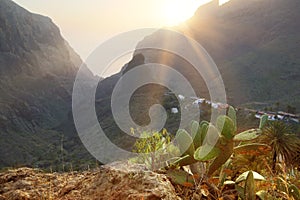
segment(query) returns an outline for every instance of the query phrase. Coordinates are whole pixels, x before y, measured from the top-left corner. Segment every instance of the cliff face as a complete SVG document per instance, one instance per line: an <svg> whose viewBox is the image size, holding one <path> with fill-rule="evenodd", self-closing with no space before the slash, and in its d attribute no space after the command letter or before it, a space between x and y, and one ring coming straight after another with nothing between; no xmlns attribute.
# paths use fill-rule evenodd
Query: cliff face
<svg viewBox="0 0 300 200"><path fill-rule="evenodd" d="M75 131L71 131L69 135L57 129L62 122L67 121L72 125L71 112L71 98L73 82L77 71L81 64L81 59L72 49L62 37L58 28L51 20L50 18L31 13L20 7L10 0L1 0L0 5L0 113L0 167L24 164L43 166L56 165L55 162L61 162L59 156L59 148L62 138L68 150L72 152L72 147L67 145L72 142L74 147L80 144ZM71 155L65 155L67 159Z"/></svg>
<svg viewBox="0 0 300 200"><path fill-rule="evenodd" d="M55 75L66 76L73 74L81 63L79 57L76 57L65 41L62 37L58 28L51 20L50 18L35 14L33 14L18 6L11 1L3 0L0 5L0 38L1 42L0 46L1 56L1 75L17 75L21 73L24 73L28 75L44 75L47 73L51 73Z"/></svg>

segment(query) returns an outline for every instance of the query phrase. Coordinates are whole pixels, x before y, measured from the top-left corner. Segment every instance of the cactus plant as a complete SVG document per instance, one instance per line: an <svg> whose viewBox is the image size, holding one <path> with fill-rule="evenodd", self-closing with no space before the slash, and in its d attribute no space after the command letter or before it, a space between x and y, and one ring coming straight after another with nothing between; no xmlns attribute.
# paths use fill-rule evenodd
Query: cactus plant
<svg viewBox="0 0 300 200"><path fill-rule="evenodd" d="M254 139L258 137L261 133L261 129L266 122L267 118L264 116L261 118L260 127L259 129L253 129L236 134L237 130L236 113L234 108L230 107L228 110L228 116L222 115L217 118L216 126L205 121L199 123L194 120L191 124L191 135L186 131L181 129L177 133L177 142L182 155L183 156L171 164L173 166L178 166L192 165L198 162L213 160L208 169L208 176L210 176L217 170L230 158L234 151L241 152L245 148L250 148L263 147L259 144L256 144L256 146L251 146L234 148L234 141L249 141Z"/></svg>

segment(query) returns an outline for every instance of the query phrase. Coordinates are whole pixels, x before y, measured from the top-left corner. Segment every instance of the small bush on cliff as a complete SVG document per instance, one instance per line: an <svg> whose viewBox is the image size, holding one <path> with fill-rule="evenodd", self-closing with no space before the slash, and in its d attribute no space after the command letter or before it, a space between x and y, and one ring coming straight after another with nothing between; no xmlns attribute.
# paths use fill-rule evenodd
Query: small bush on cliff
<svg viewBox="0 0 300 200"><path fill-rule="evenodd" d="M131 131L133 135L137 135L137 133L140 138L135 142L133 149L133 152L137 153L139 155L136 157L131 159L132 162L145 164L148 168L153 170L158 169L165 165L165 161L167 157L172 157L179 154L179 149L170 143L171 141L171 134L167 132L166 128L161 132L142 131L144 132L140 133L137 131L132 129L132 131Z"/></svg>

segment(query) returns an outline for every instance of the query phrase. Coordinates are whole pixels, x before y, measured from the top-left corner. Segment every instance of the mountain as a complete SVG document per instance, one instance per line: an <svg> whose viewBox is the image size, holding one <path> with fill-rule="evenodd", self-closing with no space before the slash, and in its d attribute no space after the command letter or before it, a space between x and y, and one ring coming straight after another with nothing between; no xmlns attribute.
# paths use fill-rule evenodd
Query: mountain
<svg viewBox="0 0 300 200"><path fill-rule="evenodd" d="M209 17L202 17L202 12L205 12L206 7L200 7L193 18L188 22L187 29L199 43L203 45L218 65L222 75L231 102L236 105L246 104L253 104L257 102L274 104L278 102L282 105L280 109L285 109L286 105L291 105L300 110L300 95L299 91L300 79L300 34L299 36L300 27L299 16L300 2L296 0L260 0L248 1L232 0L220 7L215 7Z"/></svg>
<svg viewBox="0 0 300 200"><path fill-rule="evenodd" d="M184 24L173 29L190 37L203 46L215 62L221 74L225 86L228 103L236 107L275 110L281 110L291 112L300 112L300 95L299 91L300 79L300 37L299 33L300 29L299 16L300 2L296 0L255 0L251 1L233 0L221 6L214 0L198 9L194 16ZM170 66L175 69L189 81L198 96L210 99L210 95L204 80L188 61L177 55L163 50L140 49L152 44L166 48L177 45L181 48L175 41L179 41L167 31L159 30L146 37L138 44L132 60L122 68L121 72L101 81L96 94L96 109L100 123L107 135L115 144L127 148L133 145L134 139L121 131L114 121L110 107L111 95L115 85L122 75L138 65L150 63L158 63ZM132 96L129 105L131 117L139 125L146 125L150 122L149 113L150 107L155 104L162 104L167 110L168 118L165 126L171 133L175 133L181 120L181 115L171 115L171 107L178 107L178 100L167 88L154 84L149 84L139 88ZM201 112L202 119L209 119L209 113ZM239 123L240 129L249 128L245 123ZM149 74L143 74L138 79L144 79ZM166 79L169 74L165 74Z"/></svg>
<svg viewBox="0 0 300 200"><path fill-rule="evenodd" d="M67 121L72 127L71 98L73 83L78 69L82 63L80 58L63 38L60 33L59 28L54 24L50 18L41 15L33 14L22 8L10 0L0 0L0 7L0 115L0 167L20 165L32 165L40 167L57 166L61 166L63 162L67 162L74 157L81 158L79 157L91 158L84 149L75 131L71 132L66 132L59 128L61 124ZM86 69L86 75L91 78L94 76Z"/></svg>
<svg viewBox="0 0 300 200"><path fill-rule="evenodd" d="M76 74L82 62L79 57L62 37L58 28L50 18L28 12L10 0L0 0L0 167L27 165L44 168L61 169L64 165L75 169L82 168L95 163L95 159L85 150L76 132L71 109L72 101L72 88ZM193 17L182 26L174 27L175 30L183 33L193 38L205 48L217 65L224 81L229 103L237 106L260 109L276 105L276 109L284 110L288 107L299 112L300 108L300 94L298 90L300 83L300 55L299 17L300 2L296 0L254 0L250 1L232 0L222 6L218 6L217 0L200 7ZM120 147L130 149L135 139L122 132L115 123L110 107L112 91L120 77L131 69L141 64L156 62L173 67L189 80L199 97L210 98L204 81L187 61L166 51L147 50L136 50L131 61L123 67L120 72L102 80L98 85L95 105L99 122L104 131L111 140ZM137 124L144 125L151 121L148 115L149 108L154 104L163 104L167 110L169 117L165 126L172 134L177 130L181 115L170 115L170 111L173 106L178 106L178 101L173 94L164 87L154 84L149 84L140 88L135 92L130 101L131 116ZM141 47L147 43L168 45L177 44L163 31L157 31L140 42L137 47ZM89 81L94 79L92 73L86 68L86 77Z"/></svg>
<svg viewBox="0 0 300 200"><path fill-rule="evenodd" d="M300 14L300 2L296 0L255 0L249 1L233 0L219 7L216 0L199 8L193 17L183 26L175 27L175 30L179 31L194 39L205 48L217 65L222 76L225 85L229 103L236 106L252 107L259 109L270 106L285 110L289 107L294 107L293 111L300 112L300 95L299 91L300 79L300 34L300 24L299 20ZM146 49L144 52L139 51L136 53L143 53L146 59L150 62L165 62L180 65L175 68L183 73L192 83L194 79L186 66L180 63L170 55L162 55L167 53L148 52ZM157 43L164 44L166 48L173 44L172 40L160 31L140 42L139 46L143 46L144 43ZM203 83L199 83L196 87L204 89Z"/></svg>

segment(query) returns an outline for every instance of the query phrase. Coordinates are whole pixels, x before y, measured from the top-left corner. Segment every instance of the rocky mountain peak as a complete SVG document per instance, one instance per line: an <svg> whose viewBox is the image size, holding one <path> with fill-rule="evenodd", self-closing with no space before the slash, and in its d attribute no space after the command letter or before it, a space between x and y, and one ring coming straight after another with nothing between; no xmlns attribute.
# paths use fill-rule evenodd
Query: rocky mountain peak
<svg viewBox="0 0 300 200"><path fill-rule="evenodd" d="M62 37L59 29L52 21L49 17L31 13L10 0L1 0L0 7L0 57L0 75L10 73L15 74L19 73L38 74L52 73L56 75L64 75L76 72L78 67L81 65L80 58L74 52Z"/></svg>

